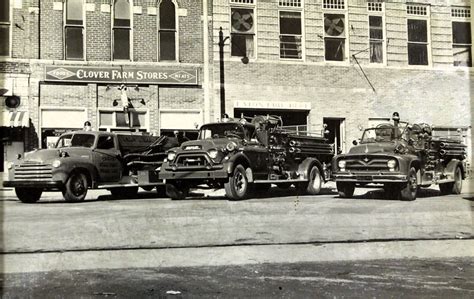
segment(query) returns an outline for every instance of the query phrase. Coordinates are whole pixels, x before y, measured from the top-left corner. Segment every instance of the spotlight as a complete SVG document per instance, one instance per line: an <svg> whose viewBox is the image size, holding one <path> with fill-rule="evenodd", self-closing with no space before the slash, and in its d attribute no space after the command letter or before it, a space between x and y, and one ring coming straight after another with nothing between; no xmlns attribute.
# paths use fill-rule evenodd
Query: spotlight
<svg viewBox="0 0 474 299"><path fill-rule="evenodd" d="M113 106L117 106L118 105L118 101L117 100L113 100Z"/></svg>

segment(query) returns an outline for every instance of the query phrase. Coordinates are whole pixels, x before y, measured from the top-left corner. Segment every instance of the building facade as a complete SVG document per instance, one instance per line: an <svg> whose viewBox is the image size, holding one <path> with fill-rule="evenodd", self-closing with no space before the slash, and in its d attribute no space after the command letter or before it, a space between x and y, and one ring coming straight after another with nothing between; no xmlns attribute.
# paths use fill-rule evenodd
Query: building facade
<svg viewBox="0 0 474 299"><path fill-rule="evenodd" d="M309 131L322 132L342 152L347 151L352 141L361 135L360 129L386 121L396 110L403 120L469 129L473 110L471 99L474 89L472 69L472 18L469 0L396 0L376 1L354 0L33 0L3 0L0 15L0 84L3 116L2 129L4 161L12 160L17 153L52 144L61 132L82 128L85 121L90 121L93 128L99 130L147 132L151 134L169 134L176 130L184 131L191 139L202 122L218 120L223 113L238 117L260 114L276 114L282 116L285 125L301 126Z"/></svg>

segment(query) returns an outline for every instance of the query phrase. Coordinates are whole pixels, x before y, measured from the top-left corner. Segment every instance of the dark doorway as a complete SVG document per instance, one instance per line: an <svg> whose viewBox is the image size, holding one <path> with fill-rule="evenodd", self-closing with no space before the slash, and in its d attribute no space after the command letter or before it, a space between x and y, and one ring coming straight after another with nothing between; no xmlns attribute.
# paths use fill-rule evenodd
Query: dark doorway
<svg viewBox="0 0 474 299"><path fill-rule="evenodd" d="M325 136L328 140L329 143L334 143L334 147L337 154L345 152L345 148L344 125L344 119L340 118L324 118L323 121L326 126L325 131Z"/></svg>
<svg viewBox="0 0 474 299"><path fill-rule="evenodd" d="M281 117L283 122L283 126L296 126L307 125L307 118L309 111L307 110L277 110L255 109L248 109L234 108L234 117L239 118L243 116L248 117L253 117L257 115L276 115Z"/></svg>

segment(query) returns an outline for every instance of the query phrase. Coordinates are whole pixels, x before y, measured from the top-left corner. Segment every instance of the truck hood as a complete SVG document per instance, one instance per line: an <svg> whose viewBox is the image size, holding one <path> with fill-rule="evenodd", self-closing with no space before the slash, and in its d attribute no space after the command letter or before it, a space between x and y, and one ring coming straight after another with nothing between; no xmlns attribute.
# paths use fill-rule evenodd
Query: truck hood
<svg viewBox="0 0 474 299"><path fill-rule="evenodd" d="M192 150L202 150L206 151L210 149L220 149L225 147L228 143L232 141L236 143L237 145L241 145L242 144L242 140L238 138L215 138L217 139L196 140L184 142L180 147L180 149L185 151Z"/></svg>
<svg viewBox="0 0 474 299"><path fill-rule="evenodd" d="M357 154L378 153L394 153L397 143L393 142L387 142L385 143L371 143L361 144L353 147L349 150L348 154Z"/></svg>
<svg viewBox="0 0 474 299"><path fill-rule="evenodd" d="M72 148L54 149L43 149L37 150L30 152L25 153L23 161L43 163L50 163L55 160L60 159L60 152L66 152L69 157L78 156L90 156L91 148L80 148L70 147Z"/></svg>

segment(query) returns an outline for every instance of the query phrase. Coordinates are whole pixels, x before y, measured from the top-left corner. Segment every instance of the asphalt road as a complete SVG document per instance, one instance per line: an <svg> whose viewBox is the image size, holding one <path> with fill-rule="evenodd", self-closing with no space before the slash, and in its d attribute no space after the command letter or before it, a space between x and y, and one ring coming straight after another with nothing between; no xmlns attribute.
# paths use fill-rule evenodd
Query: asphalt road
<svg viewBox="0 0 474 299"><path fill-rule="evenodd" d="M474 249L473 201L456 195L441 196L437 188L422 190L417 201L405 202L385 199L382 189L358 189L353 199L340 199L330 183L320 196L297 196L294 189L284 190L274 188L265 196L242 201L228 201L221 191L194 191L190 199L176 201L166 198L156 198L153 192L141 191L136 198L115 200L107 191L90 191L85 201L80 203L65 203L60 193L45 193L37 204L24 204L18 201L12 191L3 192L0 198L3 232L1 236L2 254L2 293L4 298L43 297L79 297L83 298L114 297L334 297L473 297Z"/></svg>

